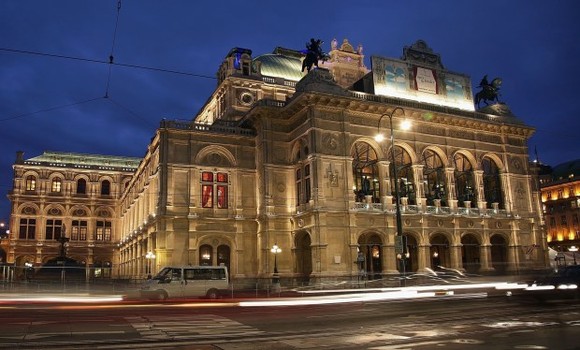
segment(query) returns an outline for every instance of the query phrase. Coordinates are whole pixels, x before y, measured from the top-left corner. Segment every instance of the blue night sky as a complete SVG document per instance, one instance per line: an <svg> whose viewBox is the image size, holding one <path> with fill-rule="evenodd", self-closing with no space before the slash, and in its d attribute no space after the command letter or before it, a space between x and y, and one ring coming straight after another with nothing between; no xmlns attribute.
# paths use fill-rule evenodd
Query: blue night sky
<svg viewBox="0 0 580 350"><path fill-rule="evenodd" d="M482 76L502 77L501 98L519 118L537 130L529 144L531 158L535 159L534 147L543 163L553 165L580 158L578 142L574 134L579 127L580 49L580 2L573 0L551 1L524 0L520 1L490 0L481 2L441 0L377 1L185 1L122 0L117 23L117 0L66 1L62 0L3 0L0 6L0 221L9 217L10 205L6 195L12 187L12 167L17 150L25 151L25 158L37 156L44 150L142 157L160 119L192 119L216 86L215 74L225 55L234 47L251 48L254 57L271 51L277 46L300 50L311 37L325 40L324 51L330 51L330 41L335 37L340 44L345 37L353 46L364 45L365 65L370 68L370 55L400 58L403 47L422 39L440 56L446 69L471 76L474 93ZM180 74L86 61L108 61L113 46L114 63L156 68L184 73ZM20 53L13 50L82 58L78 60Z"/></svg>

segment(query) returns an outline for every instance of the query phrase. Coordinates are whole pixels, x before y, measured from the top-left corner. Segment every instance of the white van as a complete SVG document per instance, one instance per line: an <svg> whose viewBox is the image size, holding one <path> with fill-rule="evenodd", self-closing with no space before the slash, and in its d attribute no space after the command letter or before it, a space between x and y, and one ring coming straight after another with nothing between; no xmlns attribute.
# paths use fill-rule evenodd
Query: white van
<svg viewBox="0 0 580 350"><path fill-rule="evenodd" d="M228 289L229 285L229 278L226 266L177 266L175 267L165 267L155 276L144 283L140 290L141 296L144 298L162 300L169 298L192 297L207 297L213 299L217 298L221 292Z"/></svg>

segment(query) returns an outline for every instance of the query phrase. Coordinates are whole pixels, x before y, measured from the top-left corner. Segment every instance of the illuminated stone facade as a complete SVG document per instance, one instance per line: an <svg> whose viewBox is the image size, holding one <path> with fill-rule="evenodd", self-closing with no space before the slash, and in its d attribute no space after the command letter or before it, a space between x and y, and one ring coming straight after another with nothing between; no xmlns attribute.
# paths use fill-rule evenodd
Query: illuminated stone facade
<svg viewBox="0 0 580 350"><path fill-rule="evenodd" d="M571 247L580 247L580 225L579 221L580 211L580 174L580 160L575 160L556 166L549 172L549 176L544 177L541 181L541 194L542 208L545 218L547 240L550 246L559 251L567 252Z"/></svg>
<svg viewBox="0 0 580 350"><path fill-rule="evenodd" d="M438 57L421 40L405 50L404 58L395 62L397 69L408 69L407 76L417 73L434 81L408 84L408 88L423 86L424 90L412 96L435 95L442 105L406 98L375 95L372 80L379 75L365 67L362 46L355 49L345 40L341 45L332 40L329 60L309 73L301 72L301 53L277 47L273 53L253 57L250 49L233 48L218 69L218 86L193 121L163 120L136 170L112 207L120 219L113 233L118 246L112 263L115 277L141 278L167 265L227 265L235 279L251 281L270 277L274 269L273 244L282 248L275 258L283 284L299 284L324 279L376 278L402 271L417 272L444 267L479 273L504 273L544 267L547 260L546 241L542 231L539 194L528 166L527 143L534 130L509 113L505 105L498 114L490 107L479 112L445 106L451 97L445 77L456 76L461 84L468 84L469 78L445 71ZM408 243L403 247L395 244L396 224L392 152L394 152L400 190L401 230ZM375 141L374 136L379 132L389 137L393 128L395 148L391 153L391 143ZM453 98L473 101L471 87L463 87ZM413 124L409 131L400 130L399 125L404 118Z"/></svg>
<svg viewBox="0 0 580 350"><path fill-rule="evenodd" d="M87 268L81 272L88 279L112 276L112 264L121 229L119 225L117 204L120 196L140 161L136 158L93 155L57 152L45 152L41 155L25 160L23 152L18 152L14 168L13 188L9 195L12 205L10 225L11 231L9 239L2 242L2 260L17 268L10 273L16 278L22 278L26 262L38 272L44 266L48 268L61 255L78 263L78 267ZM59 241L59 237L67 237L69 242Z"/></svg>
<svg viewBox="0 0 580 350"><path fill-rule="evenodd" d="M124 229L120 247L120 275L141 276L148 270L147 252L154 252L153 271L172 264L228 265L234 278L266 278L274 272L272 246L276 243L283 250L276 256L278 269L285 283L303 283L318 278L357 278L362 271L371 278L404 270L413 272L446 267L481 273L507 273L546 266L546 244L540 225L539 192L532 187L534 180L528 167L527 141L534 131L501 107L497 116L492 106L482 113L367 93L369 71L363 64L362 49L354 50L350 44L339 47L333 41L330 56L336 58L307 74L300 72L300 55L278 47L273 53L252 58L250 50L236 48L230 52L218 70L218 88L194 121L163 121L127 191L122 195L120 209ZM401 189L402 231L408 246L398 261L395 244L396 223L389 142L378 143L374 138L378 131L390 136L388 120L378 128L379 119L396 111L393 117L396 161ZM413 123L411 131L396 130L404 116ZM440 76L445 75L441 64L433 69ZM472 100L470 87L463 95ZM338 80L332 75L340 71Z"/></svg>

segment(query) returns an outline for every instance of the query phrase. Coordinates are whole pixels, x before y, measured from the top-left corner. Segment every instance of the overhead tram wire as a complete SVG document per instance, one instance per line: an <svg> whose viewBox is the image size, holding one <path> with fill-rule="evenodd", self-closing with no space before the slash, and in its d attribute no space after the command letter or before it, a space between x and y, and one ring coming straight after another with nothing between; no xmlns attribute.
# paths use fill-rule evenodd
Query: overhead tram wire
<svg viewBox="0 0 580 350"><path fill-rule="evenodd" d="M109 96L105 96L104 98L112 103L117 106L121 108L138 119L146 123L149 125L155 126L151 121L144 118L140 116L140 115L128 108L118 102L114 100Z"/></svg>
<svg viewBox="0 0 580 350"><path fill-rule="evenodd" d="M105 94L105 98L109 97L108 96L109 89L111 77L112 68L114 61L114 51L118 26L121 6L121 0L119 0L117 4L117 14L114 32L113 35L112 44L110 53L109 58L109 66L108 75Z"/></svg>
<svg viewBox="0 0 580 350"><path fill-rule="evenodd" d="M23 54L43 56L48 57L65 59L83 61L93 63L112 65L123 67L132 68L155 71L159 72L176 74L215 80L218 79L214 76L210 76L199 74L192 73L166 69L133 64L117 63L113 62L94 59L84 58L65 55L45 53L43 52L34 51L17 49L0 47L0 51Z"/></svg>
<svg viewBox="0 0 580 350"><path fill-rule="evenodd" d="M44 112L46 112L69 107L86 103L102 99L105 97L96 97L98 98L94 98L67 104L55 106L43 109L38 110L33 112L25 113L10 117L2 119L0 119L0 122L16 119L17 119Z"/></svg>

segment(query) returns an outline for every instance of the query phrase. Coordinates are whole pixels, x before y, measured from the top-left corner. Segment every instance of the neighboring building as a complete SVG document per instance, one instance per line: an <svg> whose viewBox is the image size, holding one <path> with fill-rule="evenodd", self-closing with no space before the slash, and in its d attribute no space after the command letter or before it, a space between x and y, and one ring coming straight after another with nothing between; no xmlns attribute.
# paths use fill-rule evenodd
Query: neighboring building
<svg viewBox="0 0 580 350"><path fill-rule="evenodd" d="M301 53L277 47L273 53L253 57L250 49L233 48L218 69L218 86L193 121L163 120L139 165L118 195L115 210L119 221L112 234L118 246L112 264L115 276L138 279L167 265L227 265L235 279L251 281L272 276L275 258L283 283L308 283L315 279L357 279L362 271L372 278L387 274L423 271L441 266L478 273L507 273L546 267L547 253L536 178L529 167L527 143L534 130L512 115L506 104L497 104L475 111L470 77L444 69L441 59L422 40L404 49L401 60L372 56L372 70L366 69L361 45L355 49L346 40L340 45L333 39L328 60L309 73L301 72ZM396 244L395 183L399 186L402 234L406 237L406 247ZM394 128L394 145L373 139L378 132L388 136ZM398 127L403 118L412 121L412 128L405 132ZM22 200L13 209L13 222L25 204ZM270 249L276 244L282 251L274 256ZM393 153L398 177L392 177ZM126 183L120 173L118 187ZM15 237L22 229L14 228Z"/></svg>
<svg viewBox="0 0 580 350"><path fill-rule="evenodd" d="M120 196L141 159L133 158L57 152L45 152L41 155L25 160L22 152L18 152L14 166L13 188L8 197L12 203L10 240L2 241L3 254L7 263L16 265L15 277L21 276L24 272L23 266L30 266L38 270L44 266L54 265L55 260L63 254L87 269L86 278L103 277L110 277L115 248L119 240L120 230L117 205ZM67 237L69 242L61 241L61 237Z"/></svg>
<svg viewBox="0 0 580 350"><path fill-rule="evenodd" d="M554 166L549 173L549 177L545 176L540 180L541 192L542 208L545 219L547 239L549 246L560 252L565 252L569 251L571 247L580 247L580 225L579 221L580 207L580 159Z"/></svg>

